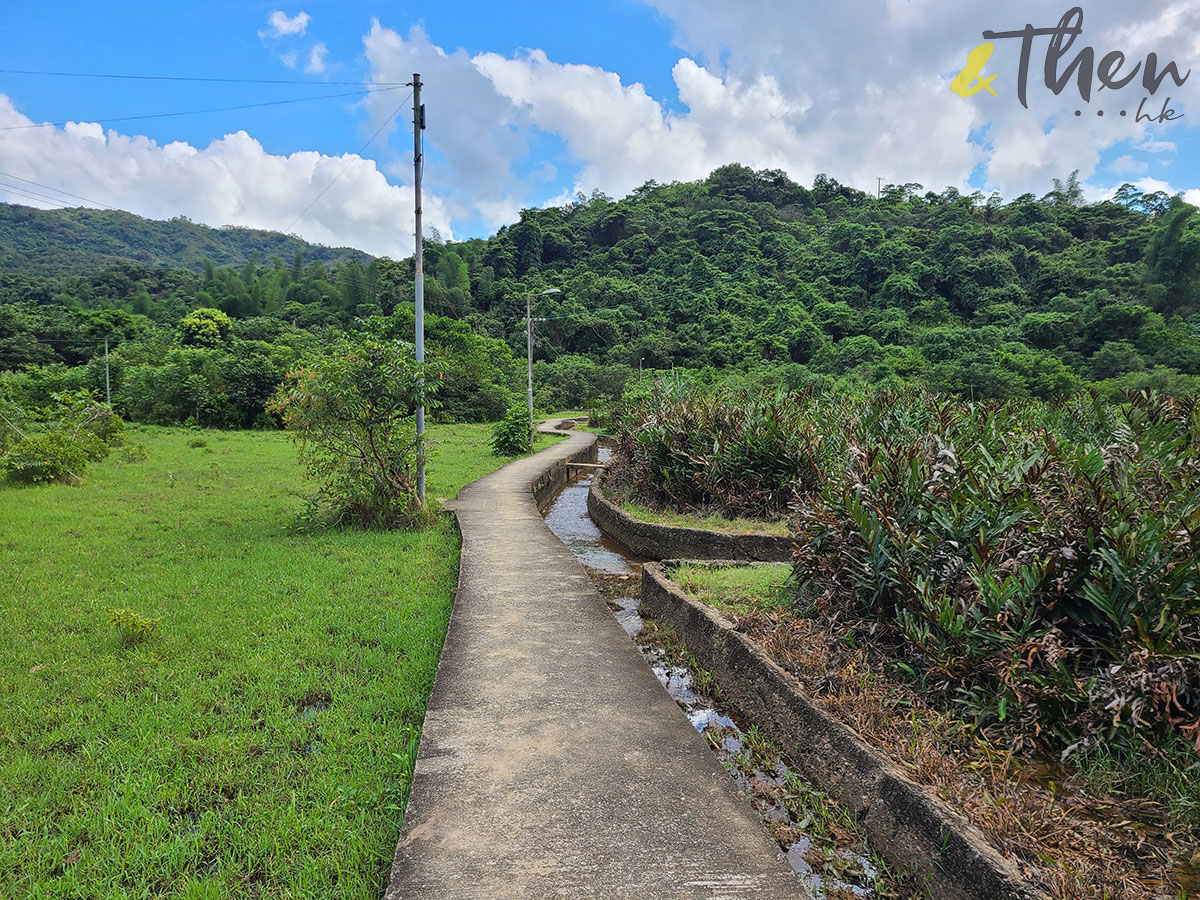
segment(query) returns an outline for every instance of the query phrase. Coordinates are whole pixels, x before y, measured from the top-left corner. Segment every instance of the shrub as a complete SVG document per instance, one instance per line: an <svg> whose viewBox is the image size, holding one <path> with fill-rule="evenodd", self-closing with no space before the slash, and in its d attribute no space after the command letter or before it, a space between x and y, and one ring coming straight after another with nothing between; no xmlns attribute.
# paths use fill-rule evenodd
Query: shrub
<svg viewBox="0 0 1200 900"><path fill-rule="evenodd" d="M160 619L146 617L131 609L125 608L109 610L109 624L115 627L118 634L118 639L122 646L131 647L139 644L153 635L160 625Z"/></svg>
<svg viewBox="0 0 1200 900"><path fill-rule="evenodd" d="M93 454L89 447L92 442L82 442L61 431L33 433L17 441L4 456L3 463L10 477L19 482L33 484L56 482L70 483L80 478Z"/></svg>
<svg viewBox="0 0 1200 900"><path fill-rule="evenodd" d="M321 481L320 490L305 518L308 523L331 525L350 523L363 527L409 527L426 523L428 514L417 502L415 476L418 453L424 452L415 435L415 409L424 399L426 403L436 382L426 385L427 368L416 363L412 344L357 332L335 342L326 353L309 359L302 367L289 374L268 406L268 411L280 416L295 442L308 476Z"/></svg>
<svg viewBox="0 0 1200 900"><path fill-rule="evenodd" d="M498 456L517 456L529 453L532 448L532 420L525 400L510 405L503 419L493 424L491 444L493 453Z"/></svg>
<svg viewBox="0 0 1200 900"><path fill-rule="evenodd" d="M793 583L799 608L861 629L913 672L928 693L958 707L968 723L1018 746L1032 743L1068 755L1101 745L1132 748L1200 740L1200 464L1200 402L1140 392L1113 406L1088 393L1060 402L963 402L916 390L772 395L678 389L667 385L632 401L622 412L621 443L642 491L688 504L710 502L725 510L778 509L788 496L798 542Z"/></svg>
<svg viewBox="0 0 1200 900"><path fill-rule="evenodd" d="M88 392L64 392L53 394L53 406L41 412L40 431L29 424L10 445L0 461L11 478L26 483L72 482L80 479L89 461L104 459L113 447L125 444L125 427L123 421L106 405L95 402Z"/></svg>
<svg viewBox="0 0 1200 900"><path fill-rule="evenodd" d="M636 387L613 411L622 459L630 466L639 492L650 502L684 511L713 509L733 517L777 518L783 515L799 491L815 489L819 476L819 459L827 442L819 417L808 417L801 402L815 398L815 391L796 393L755 389L734 390L706 388L684 377L659 381L647 390Z"/></svg>

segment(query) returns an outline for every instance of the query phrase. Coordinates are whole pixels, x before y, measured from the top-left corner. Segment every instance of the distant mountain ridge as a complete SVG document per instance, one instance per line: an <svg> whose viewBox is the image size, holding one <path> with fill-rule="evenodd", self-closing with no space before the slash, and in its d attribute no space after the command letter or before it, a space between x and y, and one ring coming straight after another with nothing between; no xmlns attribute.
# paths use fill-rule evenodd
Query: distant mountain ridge
<svg viewBox="0 0 1200 900"><path fill-rule="evenodd" d="M81 208L45 210L0 202L0 271L49 277L95 273L117 260L130 260L152 266L179 267L201 270L206 258L218 266L229 265L242 266L255 255L261 264L276 256L289 264L300 251L306 263L315 261L333 263L351 260L366 266L375 257L353 248L331 248L277 232L232 226L214 228L181 218L164 221L147 219L127 212Z"/></svg>

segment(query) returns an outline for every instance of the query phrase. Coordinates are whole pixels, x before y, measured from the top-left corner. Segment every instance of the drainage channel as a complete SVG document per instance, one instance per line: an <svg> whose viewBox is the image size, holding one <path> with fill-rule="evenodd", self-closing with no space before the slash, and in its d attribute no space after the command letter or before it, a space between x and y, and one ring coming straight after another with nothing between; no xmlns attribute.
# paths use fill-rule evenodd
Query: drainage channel
<svg viewBox="0 0 1200 900"><path fill-rule="evenodd" d="M636 643L654 674L701 734L754 807L800 880L819 898L877 898L881 875L875 860L863 853L847 813L811 789L779 753L733 710L708 695L702 688L703 676L683 665L667 636L652 622L647 622L638 614L642 561L602 534L587 514L587 496L594 474L581 475L565 486L544 514L548 526L579 558L627 634ZM599 460L605 463L612 453L607 448L599 448Z"/></svg>

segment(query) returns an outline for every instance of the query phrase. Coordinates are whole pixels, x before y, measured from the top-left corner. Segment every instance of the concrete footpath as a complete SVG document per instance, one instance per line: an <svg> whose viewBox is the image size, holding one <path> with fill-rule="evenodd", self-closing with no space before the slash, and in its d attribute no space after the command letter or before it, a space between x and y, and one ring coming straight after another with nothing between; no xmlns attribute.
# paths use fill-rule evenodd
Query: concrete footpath
<svg viewBox="0 0 1200 900"><path fill-rule="evenodd" d="M391 871L386 900L477 898L810 898L749 806L682 711L666 693L600 597L576 558L545 526L529 488L552 464L588 449L595 436L570 431L568 439L464 487L454 505L463 537L459 590L426 719L404 826Z"/></svg>

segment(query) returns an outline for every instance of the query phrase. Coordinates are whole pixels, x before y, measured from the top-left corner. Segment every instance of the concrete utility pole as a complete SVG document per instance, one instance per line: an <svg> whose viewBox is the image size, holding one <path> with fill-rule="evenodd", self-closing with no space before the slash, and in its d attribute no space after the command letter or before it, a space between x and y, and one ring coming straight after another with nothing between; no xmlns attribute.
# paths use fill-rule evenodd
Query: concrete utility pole
<svg viewBox="0 0 1200 900"><path fill-rule="evenodd" d="M418 365L424 364L424 302L422 212L421 186L423 165L422 132L425 127L424 109L420 99L421 83L419 73L413 74L414 152L415 293L415 354ZM425 406L423 400L416 412L417 452L417 494L419 503L424 506L426 495Z"/></svg>
<svg viewBox="0 0 1200 900"><path fill-rule="evenodd" d="M109 370L109 341L107 335L105 338L105 367L106 389L106 402L111 408L110 368Z"/></svg>
<svg viewBox="0 0 1200 900"><path fill-rule="evenodd" d="M533 417L533 399L532 370L533 352L531 306L533 292L526 293L527 309L527 407L531 422ZM561 293L560 289L552 288L540 292L539 296L543 296Z"/></svg>
<svg viewBox="0 0 1200 900"><path fill-rule="evenodd" d="M881 199L881 191L882 177L877 177L877 199Z"/></svg>
<svg viewBox="0 0 1200 900"><path fill-rule="evenodd" d="M527 407L531 424L533 416L532 362L533 358L532 329L531 307L532 292L526 293L527 309L526 319L527 329Z"/></svg>

